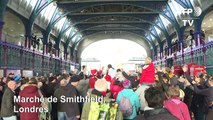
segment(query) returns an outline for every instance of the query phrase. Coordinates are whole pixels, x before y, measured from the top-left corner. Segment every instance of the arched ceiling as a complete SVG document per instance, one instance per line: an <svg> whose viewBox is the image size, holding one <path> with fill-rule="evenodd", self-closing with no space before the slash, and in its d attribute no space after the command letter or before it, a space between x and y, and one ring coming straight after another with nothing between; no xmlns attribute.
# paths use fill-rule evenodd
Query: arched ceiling
<svg viewBox="0 0 213 120"><path fill-rule="evenodd" d="M57 0L58 5L67 15L67 16L74 25L83 36L81 41L86 40L90 40L94 42L99 39L94 39L100 35L100 41L103 34L106 38L111 36L102 33L130 33L127 35L131 35L128 40L136 41L133 39L135 35L141 39L143 44L146 40L146 45L150 46L146 50L150 50L151 47L155 46L156 42L159 45L161 41L158 35L150 32L150 29L153 29L153 25L163 32L162 28L154 24L156 19L158 19L160 14L162 13L167 5L168 0L133 0L129 1L125 0ZM121 34L113 34L117 38L121 38ZM79 40L75 41L76 46L85 44L79 44ZM87 37L90 36L90 38Z"/></svg>

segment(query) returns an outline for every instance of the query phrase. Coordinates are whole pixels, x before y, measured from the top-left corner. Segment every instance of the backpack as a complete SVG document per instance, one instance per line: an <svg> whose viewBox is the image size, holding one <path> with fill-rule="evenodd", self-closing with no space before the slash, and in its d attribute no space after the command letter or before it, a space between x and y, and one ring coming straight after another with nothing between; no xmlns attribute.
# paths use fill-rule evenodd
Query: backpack
<svg viewBox="0 0 213 120"><path fill-rule="evenodd" d="M103 102L100 103L96 102L91 102L90 109L89 113L88 120L117 120L117 109L118 105L115 101L115 103L109 102L111 103Z"/></svg>
<svg viewBox="0 0 213 120"><path fill-rule="evenodd" d="M132 115L132 113L133 109L129 98L127 97L122 96L119 104L119 109L123 114L124 117L128 117L128 116Z"/></svg>

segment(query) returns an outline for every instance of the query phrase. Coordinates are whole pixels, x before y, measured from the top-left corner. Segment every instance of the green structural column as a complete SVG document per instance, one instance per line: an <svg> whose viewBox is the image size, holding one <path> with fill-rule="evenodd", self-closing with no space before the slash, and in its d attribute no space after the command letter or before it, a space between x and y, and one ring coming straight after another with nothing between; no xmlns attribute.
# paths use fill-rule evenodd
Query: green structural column
<svg viewBox="0 0 213 120"><path fill-rule="evenodd" d="M195 28L194 34L196 42L196 46L199 46L204 43L203 42L201 35L202 35L201 29L202 23L202 19L200 18L201 19L196 19L194 22L194 30Z"/></svg>
<svg viewBox="0 0 213 120"><path fill-rule="evenodd" d="M2 34L4 22L0 21L0 40L2 40Z"/></svg>

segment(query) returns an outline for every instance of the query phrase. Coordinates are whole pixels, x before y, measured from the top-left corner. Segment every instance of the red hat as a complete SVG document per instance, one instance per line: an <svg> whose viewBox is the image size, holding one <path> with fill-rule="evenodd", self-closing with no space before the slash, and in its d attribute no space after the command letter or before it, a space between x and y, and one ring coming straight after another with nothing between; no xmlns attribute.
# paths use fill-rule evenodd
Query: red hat
<svg viewBox="0 0 213 120"><path fill-rule="evenodd" d="M92 76L96 75L97 71L98 70L94 69L92 71L91 69L91 74Z"/></svg>
<svg viewBox="0 0 213 120"><path fill-rule="evenodd" d="M105 77L103 78L107 79L105 80L110 82L111 80L111 76L109 75L105 75Z"/></svg>

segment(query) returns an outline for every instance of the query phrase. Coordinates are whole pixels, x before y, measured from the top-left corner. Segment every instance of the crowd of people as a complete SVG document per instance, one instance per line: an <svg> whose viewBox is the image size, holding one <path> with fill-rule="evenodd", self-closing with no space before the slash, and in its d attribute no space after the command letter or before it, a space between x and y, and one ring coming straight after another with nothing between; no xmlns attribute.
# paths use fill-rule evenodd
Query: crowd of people
<svg viewBox="0 0 213 120"><path fill-rule="evenodd" d="M151 58L147 57L141 73L133 74L120 69L115 69L110 63L108 66L107 71L93 69L89 72L86 66L82 66L82 69L79 73L77 70L69 74L65 72L60 75L46 77L42 76L29 78L22 77L11 73L5 78L2 78L0 82L0 93L1 111L0 115L2 120L79 120L77 119L86 120L195 120L213 120L213 77L205 73L201 73L196 76L190 76L188 72L188 68L185 64L182 68L184 73L174 74L174 69L154 65ZM81 100L76 102L72 99L78 99L80 98L90 99L92 101L85 101ZM69 98L69 101L61 101L62 97ZM94 101L100 98L102 101Z"/></svg>

